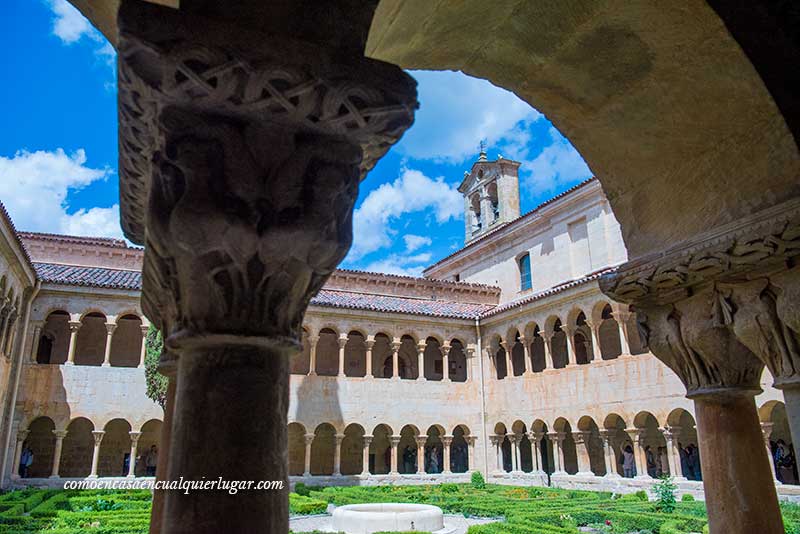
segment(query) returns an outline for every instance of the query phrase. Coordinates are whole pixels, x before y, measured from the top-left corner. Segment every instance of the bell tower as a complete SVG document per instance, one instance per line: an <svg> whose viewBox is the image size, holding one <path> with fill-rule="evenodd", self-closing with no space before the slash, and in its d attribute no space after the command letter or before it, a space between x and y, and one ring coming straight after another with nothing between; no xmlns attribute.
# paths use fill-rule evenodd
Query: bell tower
<svg viewBox="0 0 800 534"><path fill-rule="evenodd" d="M470 171L465 172L463 181L458 189L464 197L465 215L465 245L485 234L519 217L520 215L518 171L521 163L504 158L500 154L494 162L487 159L485 142L481 142L479 158L473 163Z"/></svg>

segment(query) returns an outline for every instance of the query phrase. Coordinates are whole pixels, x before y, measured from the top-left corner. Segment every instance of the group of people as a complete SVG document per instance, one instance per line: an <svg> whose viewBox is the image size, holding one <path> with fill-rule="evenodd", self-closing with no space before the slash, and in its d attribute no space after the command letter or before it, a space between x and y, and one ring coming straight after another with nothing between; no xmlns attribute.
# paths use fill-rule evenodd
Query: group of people
<svg viewBox="0 0 800 534"><path fill-rule="evenodd" d="M24 442L20 457L20 463L18 467L18 473L20 477L25 478L29 477L29 473L30 467L33 463L34 455L32 450L27 442ZM158 459L158 450L156 445L152 445L148 451L140 456L139 461L144 463L146 476L155 476ZM123 460L123 474L127 474L130 458L130 454L126 453Z"/></svg>
<svg viewBox="0 0 800 534"><path fill-rule="evenodd" d="M770 441L770 447L772 455L772 459L775 467L775 473L776 477L780 482L785 483L796 484L798 480L797 466L793 448L791 444L786 444L784 440L780 439L775 442Z"/></svg>
<svg viewBox="0 0 800 534"><path fill-rule="evenodd" d="M702 477L699 450L695 444L689 444L685 447L679 442L678 446L682 472L684 477L690 480L701 481ZM666 446L661 446L656 449L648 445L644 448L645 454L646 468L649 476L656 478L669 475L669 458ZM632 445L628 444L623 449L620 459L623 469L623 477L632 478L637 475L635 456Z"/></svg>

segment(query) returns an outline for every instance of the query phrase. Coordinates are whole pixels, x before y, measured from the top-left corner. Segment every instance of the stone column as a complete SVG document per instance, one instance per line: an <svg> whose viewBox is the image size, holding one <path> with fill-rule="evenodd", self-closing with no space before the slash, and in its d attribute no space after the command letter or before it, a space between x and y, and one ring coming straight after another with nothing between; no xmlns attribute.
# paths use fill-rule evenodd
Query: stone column
<svg viewBox="0 0 800 534"><path fill-rule="evenodd" d="M443 474L451 474L451 445L453 440L453 436L442 436L441 440L443 444Z"/></svg>
<svg viewBox="0 0 800 534"><path fill-rule="evenodd" d="M524 336L520 336L519 341L522 344L524 352L524 376L529 377L533 375L531 358L529 345L527 340Z"/></svg>
<svg viewBox="0 0 800 534"><path fill-rule="evenodd" d="M340 334L338 341L338 378L345 378L345 348L348 341L348 336L345 334Z"/></svg>
<svg viewBox="0 0 800 534"><path fill-rule="evenodd" d="M590 360L602 361L602 354L600 342L600 323L596 323L587 319L586 324L591 333L591 344L592 348L591 352L588 352Z"/></svg>
<svg viewBox="0 0 800 534"><path fill-rule="evenodd" d="M311 459L311 447L315 437L315 434L305 434L304 437L305 450L304 451L304 469L303 476L307 477L311 475L310 471Z"/></svg>
<svg viewBox="0 0 800 534"><path fill-rule="evenodd" d="M668 426L661 429L666 441L668 459L670 474L675 480L682 481L687 479L683 475L679 452L679 436L681 427L675 426Z"/></svg>
<svg viewBox="0 0 800 534"><path fill-rule="evenodd" d="M372 351L375 342L373 336L368 336L365 341L366 351L366 378L374 378L372 363L373 356Z"/></svg>
<svg viewBox="0 0 800 534"><path fill-rule="evenodd" d="M399 371L399 349L401 345L401 341L397 339L394 339L391 345L392 355L392 379L396 380L400 380Z"/></svg>
<svg viewBox="0 0 800 534"><path fill-rule="evenodd" d="M39 343L42 335L43 323L38 321L32 323L34 327L33 329L32 338L30 357L29 361L33 364L37 363L37 358Z"/></svg>
<svg viewBox="0 0 800 534"><path fill-rule="evenodd" d="M492 347L487 347L484 349L486 353L488 365L487 366L489 370L489 379L497 379L497 374L496 361Z"/></svg>
<svg viewBox="0 0 800 534"><path fill-rule="evenodd" d="M717 278L723 275L734 277L730 269L743 269L749 260L759 262L764 247L775 246L777 238L760 237L743 241L742 233L724 234L716 230L706 241L693 242L691 252L678 249L649 263L638 263L632 272L623 268L604 278L600 285L613 298L635 304L640 334L655 356L670 367L686 386L687 396L694 401L705 495L711 534L782 533L783 528L774 481L765 449L754 398L759 391L763 365L749 349L737 339L735 323L759 307L762 298L769 301L769 291L750 302L737 301ZM744 225L740 229L761 231L765 226ZM796 239L796 232L784 239ZM738 279L747 279L737 272Z"/></svg>
<svg viewBox="0 0 800 534"><path fill-rule="evenodd" d="M97 478L98 476L97 472L98 470L100 447L105 431L91 431L94 439L94 444L91 467L89 478Z"/></svg>
<svg viewBox="0 0 800 534"><path fill-rule="evenodd" d="M465 436L468 446L468 450L466 470L467 473L471 473L474 469L476 464L475 459L475 448L476 436L469 435L471 436Z"/></svg>
<svg viewBox="0 0 800 534"><path fill-rule="evenodd" d="M130 240L145 245L142 304L144 313L166 335L165 346L178 355L177 385L168 478L177 479L288 480L286 456L290 358L300 347L302 320L308 304L347 253L352 240L352 212L360 181L412 122L416 104L414 80L398 67L363 57L371 18L358 3L327 11L314 7L315 16L300 17L276 4L242 5L236 16L222 18L216 6L205 4L181 11L146 2L124 2L118 11L118 94L120 153L120 192L123 229ZM168 492L164 504L162 534L288 531L288 483L282 491L245 490L233 496L224 491ZM235 24L247 18L247 29Z"/></svg>
<svg viewBox="0 0 800 534"><path fill-rule="evenodd" d="M445 382L450 382L451 380L449 374L449 354L451 347L448 345L442 345L440 348L442 355L443 372L443 376L442 380Z"/></svg>
<svg viewBox="0 0 800 534"><path fill-rule="evenodd" d="M16 443L14 455L14 461L13 461L11 478L16 479L20 478L19 474L19 470L21 461L21 457L23 446L25 440L29 434L29 430L18 430L16 437Z"/></svg>
<svg viewBox="0 0 800 534"><path fill-rule="evenodd" d="M391 448L390 465L390 475L399 475L398 468L398 446L401 440L401 436L390 436L389 440Z"/></svg>
<svg viewBox="0 0 800 534"><path fill-rule="evenodd" d="M141 331L141 335L140 360L138 367L143 369L145 366L146 351L147 349L146 344L147 334L149 330L149 325L141 325L140 327Z"/></svg>
<svg viewBox="0 0 800 534"><path fill-rule="evenodd" d="M501 341L500 346L504 349L506 365L506 379L514 378L513 361L508 341Z"/></svg>
<svg viewBox="0 0 800 534"><path fill-rule="evenodd" d="M555 369L552 354L552 334L548 335L544 334L542 336L544 343L545 361L545 365L544 369Z"/></svg>
<svg viewBox="0 0 800 534"><path fill-rule="evenodd" d="M106 323L105 325L107 333L104 351L104 359L102 365L104 367L108 367L111 365L110 363L111 345L113 334L117 326L115 323Z"/></svg>
<svg viewBox="0 0 800 534"><path fill-rule="evenodd" d="M578 470L577 475L588 476L593 476L594 474L591 469L590 450L591 435L589 432L581 431L572 432L572 436L575 443L577 456Z"/></svg>
<svg viewBox="0 0 800 534"><path fill-rule="evenodd" d="M630 312L622 310L621 308L617 307L613 312L613 316L617 322L619 331L619 336L621 348L621 355L630 355L631 353L628 329L628 323L632 315Z"/></svg>
<svg viewBox="0 0 800 534"><path fill-rule="evenodd" d="M605 429L599 431L603 443L604 453L604 459L606 471L605 476L611 478L620 478L616 468L617 463L616 460L612 442L613 436L612 431Z"/></svg>
<svg viewBox="0 0 800 534"><path fill-rule="evenodd" d="M370 476L369 467L369 451L373 436L367 435L363 436L362 451L362 476Z"/></svg>
<svg viewBox="0 0 800 534"><path fill-rule="evenodd" d="M317 345L320 339L318 335L312 335L308 337L308 339L310 345L309 368L308 376L316 376L316 353Z"/></svg>
<svg viewBox="0 0 800 534"><path fill-rule="evenodd" d="M129 434L131 440L131 444L129 462L129 466L127 476L129 478L134 478L135 476L136 461L137 455L138 441L142 433L135 431L131 431Z"/></svg>
<svg viewBox="0 0 800 534"><path fill-rule="evenodd" d="M772 474L777 484L782 484L777 479L774 461L770 444L770 438L773 428L774 424L770 422L763 423L762 421L761 425L762 432L764 439L764 443L767 453Z"/></svg>
<svg viewBox="0 0 800 534"><path fill-rule="evenodd" d="M495 473L501 473L503 470L502 458L501 453L501 442L502 436L495 435L491 435L489 438L491 443L494 447L495 455Z"/></svg>
<svg viewBox="0 0 800 534"><path fill-rule="evenodd" d="M52 430L55 437L55 441L53 454L52 469L51 474L49 478L60 478L59 472L61 456L63 445L63 440L67 434L67 430Z"/></svg>
<svg viewBox="0 0 800 534"><path fill-rule="evenodd" d="M561 327L564 332L567 340L567 362L566 366L568 367L576 364L576 358L575 341L574 336L576 332L576 327Z"/></svg>
<svg viewBox="0 0 800 534"><path fill-rule="evenodd" d="M521 472L519 458L519 436L513 433L507 435L511 446L512 466L512 472L517 473Z"/></svg>
<svg viewBox="0 0 800 534"><path fill-rule="evenodd" d="M68 350L68 356L65 365L74 365L75 355L77 336L78 332L82 325L81 321L69 321L68 326L69 326L70 334Z"/></svg>
<svg viewBox="0 0 800 534"><path fill-rule="evenodd" d="M417 444L417 474L425 474L425 446L427 442L427 436L417 436L415 440Z"/></svg>
<svg viewBox="0 0 800 534"><path fill-rule="evenodd" d="M341 434L335 434L335 443L334 466L333 475L337 476L341 475L341 445L345 435Z"/></svg>
<svg viewBox="0 0 800 534"><path fill-rule="evenodd" d="M471 382L473 378L473 366L475 362L475 348L470 347L465 350L466 359L465 363L466 367L466 381Z"/></svg>
<svg viewBox="0 0 800 534"><path fill-rule="evenodd" d="M644 438L644 429L638 428L629 428L624 430L630 437L633 443L634 456L636 472L635 478L640 479L652 479L647 471L646 456L644 449L643 436Z"/></svg>
<svg viewBox="0 0 800 534"><path fill-rule="evenodd" d="M554 453L555 467L553 474L565 474L562 444L565 437L565 432L548 432L547 436L552 445Z"/></svg>
<svg viewBox="0 0 800 534"><path fill-rule="evenodd" d="M541 473L544 471L542 467L541 456L541 440L545 433L539 432L531 431L527 434L532 445L533 466L534 472Z"/></svg>
<svg viewBox="0 0 800 534"><path fill-rule="evenodd" d="M426 347L426 343L422 342L418 342L418 376L417 380L422 381L426 381L425 375L424 364L424 352Z"/></svg>

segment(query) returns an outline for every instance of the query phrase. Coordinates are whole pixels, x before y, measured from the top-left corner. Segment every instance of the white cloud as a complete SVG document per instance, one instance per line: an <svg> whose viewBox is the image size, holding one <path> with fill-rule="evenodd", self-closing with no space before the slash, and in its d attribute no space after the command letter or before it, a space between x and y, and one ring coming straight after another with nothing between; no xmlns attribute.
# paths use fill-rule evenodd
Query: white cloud
<svg viewBox="0 0 800 534"><path fill-rule="evenodd" d="M552 143L543 149L541 153L532 160L524 162L522 168L525 175L524 184L528 189L538 191L552 191L588 178L592 176L591 171L578 152L556 128L552 127L548 130Z"/></svg>
<svg viewBox="0 0 800 534"><path fill-rule="evenodd" d="M91 24L80 12L80 11L66 0L51 0L50 5L54 15L53 26L53 33L62 40L63 44L71 44L79 41L82 37L86 36L94 40L99 40L99 33Z"/></svg>
<svg viewBox="0 0 800 534"><path fill-rule="evenodd" d="M85 37L98 45L94 51L96 57L114 70L116 62L116 51L102 34L71 4L66 0L50 0L49 4L53 13L53 34L59 38L64 45L71 45L78 42ZM109 89L109 83L105 84Z"/></svg>
<svg viewBox="0 0 800 534"><path fill-rule="evenodd" d="M118 204L108 207L93 207L89 209L79 209L69 214L68 192L81 189L99 180L106 180L113 172L109 169L94 169L86 166L86 154L82 148L69 155L60 148L52 152L44 151L19 151L12 158L0 157L0 182L5 186L2 199L16 226L21 230L112 237L122 237L119 221L119 208Z"/></svg>
<svg viewBox="0 0 800 534"><path fill-rule="evenodd" d="M432 241L431 238L427 237L410 234L407 234L402 237L405 243L407 253L413 252L424 246L431 245Z"/></svg>
<svg viewBox="0 0 800 534"><path fill-rule="evenodd" d="M418 170L404 169L401 175L391 183L385 183L369 193L359 208L355 210L353 222L354 228L354 239L348 260L356 260L369 253L391 245L397 232L391 226L391 222L405 214L427 210L431 210L436 221L440 224L463 216L463 199L456 186L446 183L442 177L431 179Z"/></svg>
<svg viewBox="0 0 800 534"><path fill-rule="evenodd" d="M382 259L367 264L363 269L367 271L408 276L420 277L424 269L429 265L431 258L430 252L410 256L398 254L392 254Z"/></svg>
<svg viewBox="0 0 800 534"><path fill-rule="evenodd" d="M412 75L418 80L420 108L417 112L414 125L405 135L397 147L400 152L412 158L437 160L457 164L470 157L477 157L479 140L487 139L490 146L498 144L521 121L535 121L543 116L512 93L498 88L487 81L470 77L460 72L412 71Z"/></svg>

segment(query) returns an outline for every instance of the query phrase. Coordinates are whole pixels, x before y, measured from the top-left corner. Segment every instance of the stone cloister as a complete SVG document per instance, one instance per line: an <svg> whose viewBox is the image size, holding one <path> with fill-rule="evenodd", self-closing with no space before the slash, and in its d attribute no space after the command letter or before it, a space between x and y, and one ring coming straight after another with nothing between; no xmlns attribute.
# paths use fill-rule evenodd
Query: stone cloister
<svg viewBox="0 0 800 534"><path fill-rule="evenodd" d="M118 50L121 218L127 238L144 246L142 311L166 336L162 367L171 384L163 425L158 478L286 479L289 416L304 410L290 401L293 387L320 394L330 385L355 396L355 384L317 376L290 380L290 358L300 348L305 310L350 248L352 211L359 183L412 123L417 103L414 82L402 69L459 69L511 90L543 112L572 141L599 179L621 230L629 260L599 280L603 292L635 313L639 342L653 352L605 360L595 338L595 315L536 319L545 349L532 351L537 331L498 329L496 360L512 368L517 342L553 366L531 380L485 380L483 392L500 410L475 421L386 422L394 433L408 423L425 430L438 423L448 433L461 424L483 437L488 420L515 422L512 407L544 411L556 432L558 398L549 388L561 386L562 399L590 399L603 388L602 373L616 371L634 378L618 385L623 397L652 380L670 403L694 414L703 466L703 482L712 534L784 531L755 397L783 395L792 435L800 435L800 396L798 392L800 207L796 65L800 60L796 12L787 4L757 0L746 4L697 0L686 3L618 2L547 3L510 1L487 7L485 2L424 3L394 0L214 3L200 0L118 1L73 0ZM287 532L287 498L283 492L155 494L151 532ZM380 380L386 396L408 394L408 387L425 388L430 403L450 398L432 392L445 381ZM136 372L126 368L62 365L64 378L81 371ZM512 307L486 317L486 331L520 311ZM479 341L472 356L480 370L486 349ZM437 337L441 347L455 338L469 345L467 335ZM399 348L391 376L401 376ZM100 317L92 317L95 335L102 335ZM19 308L28 307L36 291L31 289ZM368 401L385 404L376 390Z"/></svg>

